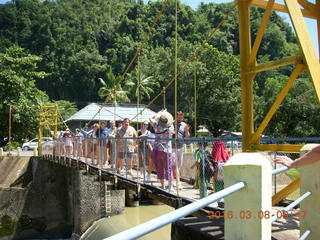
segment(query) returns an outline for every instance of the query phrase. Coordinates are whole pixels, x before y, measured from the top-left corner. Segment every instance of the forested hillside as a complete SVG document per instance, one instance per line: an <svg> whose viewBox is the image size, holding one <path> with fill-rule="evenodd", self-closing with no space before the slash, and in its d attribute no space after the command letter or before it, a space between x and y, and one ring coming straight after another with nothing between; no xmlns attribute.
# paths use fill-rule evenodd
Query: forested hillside
<svg viewBox="0 0 320 240"><path fill-rule="evenodd" d="M8 49L12 51L12 46L24 48L24 54L36 57L33 70L43 74L34 74L31 81L41 90L34 99L40 97L46 101L65 100L75 103L79 108L93 101L103 102L106 96L98 93L101 86L107 93L114 85L114 80L123 73L163 5L164 1L157 1L144 4L142 0L65 0L51 1L29 0L17 0L0 5L0 53L8 58ZM191 63L178 79L178 104L180 109L186 112L190 123L193 121L192 115L194 99L194 78L197 82L198 124L206 124L216 136L223 130L241 130L241 93L239 73L238 11L234 11L202 51L195 61ZM118 102L136 102L136 84L139 73L142 79L141 90L142 103L148 103L173 78L174 70L175 2L171 0L142 51L139 66L136 60L118 88L124 91L126 96L118 99ZM308 76L305 74L300 77L278 113L265 133L272 136L315 136L319 127L318 105L312 93ZM201 4L196 10L180 3L178 13L178 70L182 67L192 54L207 37L210 32L225 16L233 4ZM292 28L278 15L273 13L259 52L258 63L264 62L296 54L298 48ZM257 124L261 121L292 70L291 66L258 74L256 78L255 93L255 110L257 114ZM264 10L252 8L252 39L257 32ZM3 65L0 69L2 79L7 79L1 87L9 88L14 81L8 80L7 69ZM2 105L17 104L19 99L4 95L0 99ZM173 91L171 87L166 94L167 106L171 111L173 107ZM161 96L151 108L159 109L164 104ZM104 79L105 86L99 79ZM42 101L36 101L36 106Z"/></svg>

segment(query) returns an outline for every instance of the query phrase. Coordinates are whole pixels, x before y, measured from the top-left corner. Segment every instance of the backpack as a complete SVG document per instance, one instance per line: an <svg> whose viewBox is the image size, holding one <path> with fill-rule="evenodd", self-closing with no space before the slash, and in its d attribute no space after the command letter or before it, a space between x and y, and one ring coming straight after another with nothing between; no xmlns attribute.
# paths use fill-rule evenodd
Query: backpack
<svg viewBox="0 0 320 240"><path fill-rule="evenodd" d="M205 177L208 181L211 177L213 177L215 172L216 166L216 165L212 156L210 152L209 151L205 151L204 156L205 172L204 170L205 176ZM200 176L202 176L202 161L200 161Z"/></svg>

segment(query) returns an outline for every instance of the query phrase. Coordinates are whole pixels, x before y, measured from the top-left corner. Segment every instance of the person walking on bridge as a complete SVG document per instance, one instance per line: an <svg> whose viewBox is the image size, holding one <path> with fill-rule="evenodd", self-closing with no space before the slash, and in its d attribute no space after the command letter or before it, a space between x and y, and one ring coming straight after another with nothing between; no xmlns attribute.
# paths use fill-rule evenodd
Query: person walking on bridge
<svg viewBox="0 0 320 240"><path fill-rule="evenodd" d="M119 174L123 166L123 161L126 157L127 162L126 171L127 169L129 175L133 176L132 169L132 160L133 160L136 148L136 140L132 138L137 138L137 133L134 127L130 126L130 121L127 117L123 119L123 123L122 125L117 131L116 137L121 138L129 138L125 140L124 139L118 140L117 146L118 148L118 155L116 167Z"/></svg>
<svg viewBox="0 0 320 240"><path fill-rule="evenodd" d="M182 185L180 181L180 170L183 165L184 144L184 142L182 141L175 141L173 145L173 172L175 176L176 182L176 187L180 190L182 190ZM175 132L177 140L181 140L186 137L190 137L189 129L189 125L184 122L184 114L182 111L178 111L180 112L177 112L177 120L176 118L177 124L177 128Z"/></svg>
<svg viewBox="0 0 320 240"><path fill-rule="evenodd" d="M146 140L149 136L151 132L147 129L148 127L148 122L146 121L144 121L141 129L137 131L138 137L140 138L138 148L138 155L140 172L140 176L143 177L146 167L150 165L151 153L149 150L149 145L148 147L149 142ZM145 177L148 179L149 178L149 174ZM144 162L144 157L146 157L145 161ZM150 168L149 166L148 169ZM145 152L145 156L144 154Z"/></svg>
<svg viewBox="0 0 320 240"><path fill-rule="evenodd" d="M162 189L165 189L165 179L169 180L168 181L168 188L171 192L171 184L173 179L172 162L172 146L171 139L174 131L173 122L173 118L171 114L165 110L162 110L155 115L150 119L150 123L153 127L155 132L155 140L153 149L152 154L152 158L154 161L157 173L157 176L160 181Z"/></svg>

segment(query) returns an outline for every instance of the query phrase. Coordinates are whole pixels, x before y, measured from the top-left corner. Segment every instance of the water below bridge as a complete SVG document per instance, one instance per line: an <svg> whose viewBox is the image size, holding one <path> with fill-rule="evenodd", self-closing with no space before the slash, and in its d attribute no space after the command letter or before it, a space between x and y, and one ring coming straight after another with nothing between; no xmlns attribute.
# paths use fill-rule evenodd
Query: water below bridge
<svg viewBox="0 0 320 240"><path fill-rule="evenodd" d="M89 240L100 240L132 227L140 224L171 211L174 209L166 205L142 205L138 207L126 207L124 212L122 214L102 219L94 223L81 238ZM146 239L159 240L171 240L171 224L164 227L139 239L148 240Z"/></svg>

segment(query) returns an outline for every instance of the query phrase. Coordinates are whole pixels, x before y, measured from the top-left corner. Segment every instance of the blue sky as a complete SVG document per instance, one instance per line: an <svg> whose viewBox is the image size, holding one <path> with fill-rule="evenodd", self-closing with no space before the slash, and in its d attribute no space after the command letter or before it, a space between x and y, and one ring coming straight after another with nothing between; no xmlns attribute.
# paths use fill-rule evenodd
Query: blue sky
<svg viewBox="0 0 320 240"><path fill-rule="evenodd" d="M316 50L316 52L319 58L319 49L317 32L316 21L312 19L306 19L305 18L307 25L309 31ZM208 3L212 2L217 3L230 2L230 0L181 0L181 2L182 2L189 5L193 8L196 8L201 2ZM281 13L281 17L282 15L290 24L290 18L289 20L288 14ZM281 3L283 4L283 0L276 0L276 2ZM0 0L0 4L1 3L7 2L7 0ZM315 0L308 0L311 2L315 2ZM144 2L148 2L150 0L144 0Z"/></svg>

